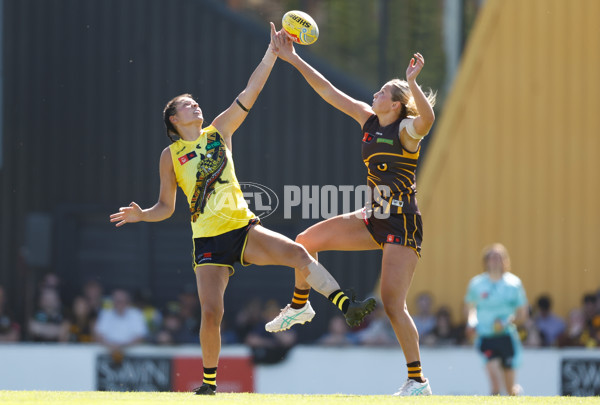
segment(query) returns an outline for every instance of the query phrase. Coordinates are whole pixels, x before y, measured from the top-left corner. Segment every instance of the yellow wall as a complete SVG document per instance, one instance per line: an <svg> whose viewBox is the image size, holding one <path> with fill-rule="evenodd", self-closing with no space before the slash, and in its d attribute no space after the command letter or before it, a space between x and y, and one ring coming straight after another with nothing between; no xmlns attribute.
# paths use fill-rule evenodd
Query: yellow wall
<svg viewBox="0 0 600 405"><path fill-rule="evenodd" d="M423 257L418 266L409 298L409 309L414 310L415 294L427 289L434 294L436 306L446 304L452 306L456 318L462 311L462 301L469 279L481 270L481 250L492 241L506 244L511 256L513 272L522 278L531 304L544 292L551 293L557 314L565 317L570 309L580 305L582 294L600 289L600 87L600 0L487 0L470 37L458 75L444 109L439 115L437 129L418 177L419 203L424 219Z"/></svg>

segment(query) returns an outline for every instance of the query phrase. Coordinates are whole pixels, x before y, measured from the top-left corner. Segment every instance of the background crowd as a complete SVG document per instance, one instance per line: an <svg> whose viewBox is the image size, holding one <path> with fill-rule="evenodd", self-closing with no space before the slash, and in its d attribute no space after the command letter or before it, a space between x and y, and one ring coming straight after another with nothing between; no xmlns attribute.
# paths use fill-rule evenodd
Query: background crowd
<svg viewBox="0 0 600 405"><path fill-rule="evenodd" d="M37 287L35 311L23 325L16 321L7 305L7 290L0 285L0 342L42 342L101 343L116 353L128 346L142 343L164 345L199 344L200 309L196 292L193 286L184 289L161 309L155 305L148 291L129 291L118 288L107 292L98 280L90 280L83 285L79 293L69 302L63 302L60 277L53 273L47 273ZM222 344L245 344L251 348L255 361L266 363L279 361L297 343L333 346L398 346L394 333L381 305L357 328L349 328L341 315L330 318L327 332L314 341L300 341L294 329L274 334L265 331L264 324L278 314L282 305L275 300L255 297L226 317L222 326ZM580 307L572 309L565 320L553 312L550 295L542 295L530 301L530 318L523 324L518 326L523 345L527 347L600 347L600 290L583 294ZM458 345L472 345L474 337L468 331L464 314L453 314L446 305L436 306L434 298L429 292L421 292L410 309L419 333L421 345L427 347Z"/></svg>

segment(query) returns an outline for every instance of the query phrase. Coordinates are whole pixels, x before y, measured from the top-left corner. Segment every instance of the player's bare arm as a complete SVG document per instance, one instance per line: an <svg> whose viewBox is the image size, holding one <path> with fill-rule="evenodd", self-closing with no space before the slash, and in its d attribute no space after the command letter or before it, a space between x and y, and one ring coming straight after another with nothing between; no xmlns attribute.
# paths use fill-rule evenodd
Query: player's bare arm
<svg viewBox="0 0 600 405"><path fill-rule="evenodd" d="M246 118L249 111L251 109L263 88L269 76L277 58L277 50L274 44L274 38L279 35L282 35L281 32L276 32L274 24L271 22L271 41L265 55L250 77L246 87L238 96L226 110L216 117L212 124L225 139L227 146L231 149L230 138Z"/></svg>
<svg viewBox="0 0 600 405"><path fill-rule="evenodd" d="M410 61L406 72L406 76L409 87L414 98L419 115L414 119L414 127L417 134L427 134L431 128L435 120L435 116L434 111L423 91L416 82L416 80L423 67L425 62L423 57L420 53L416 53Z"/></svg>
<svg viewBox="0 0 600 405"><path fill-rule="evenodd" d="M275 38L275 43L279 50L279 57L294 66L300 72L311 87L327 102L339 110L355 119L362 127L368 118L374 113L369 105L363 102L354 99L341 91L331 84L321 73L316 70L305 61L296 53L291 39L286 35Z"/></svg>
<svg viewBox="0 0 600 405"><path fill-rule="evenodd" d="M158 200L156 204L150 208L146 209L142 209L137 203L133 202L127 207L121 207L118 212L111 215L110 222L116 222L116 226L119 227L127 223L133 223L141 221L150 222L156 222L164 220L168 218L173 214L175 207L177 185L171 157L170 147L166 147L161 154L159 167L160 179L160 191Z"/></svg>

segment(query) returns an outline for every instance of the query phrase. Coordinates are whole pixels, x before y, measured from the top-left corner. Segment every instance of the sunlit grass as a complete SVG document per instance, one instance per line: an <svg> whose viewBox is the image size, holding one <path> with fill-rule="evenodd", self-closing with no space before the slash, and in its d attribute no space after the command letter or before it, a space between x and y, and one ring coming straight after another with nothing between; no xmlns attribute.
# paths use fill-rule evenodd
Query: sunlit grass
<svg viewBox="0 0 600 405"><path fill-rule="evenodd" d="M600 404L600 397L502 397L480 396L447 396L413 397L409 398L377 395L370 396L346 395L294 395L272 394L222 393L208 397L200 397L191 393L153 392L77 392L55 391L0 391L0 404L4 405L21 404L53 404L70 405L141 404L145 405L176 404L180 405L206 403L221 405L236 404L286 405L295 404L325 405L350 404L362 405L415 404L435 405L440 404L467 405L474 404L481 405L528 404L538 405L577 404Z"/></svg>

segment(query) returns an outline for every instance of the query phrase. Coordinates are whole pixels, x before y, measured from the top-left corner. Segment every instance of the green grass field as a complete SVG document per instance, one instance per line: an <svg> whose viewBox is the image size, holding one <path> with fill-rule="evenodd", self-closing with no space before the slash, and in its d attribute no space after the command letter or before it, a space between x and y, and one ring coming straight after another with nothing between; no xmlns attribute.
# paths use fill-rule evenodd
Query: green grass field
<svg viewBox="0 0 600 405"><path fill-rule="evenodd" d="M436 405L441 404L464 405L478 404L491 405L518 404L549 405L594 404L600 404L600 397L579 398L575 397L502 397L480 396L441 396L421 397L365 396L331 395L285 395L273 394L223 393L213 397L202 397L187 393L129 392L125 393L113 392L69 392L47 391L0 391L0 404L5 405L42 404L87 405L123 404L132 405L137 404L150 405L175 404L180 405L204 403L222 405L256 404L265 405L283 405L298 404L321 405L346 405L350 404L363 405L412 404Z"/></svg>

